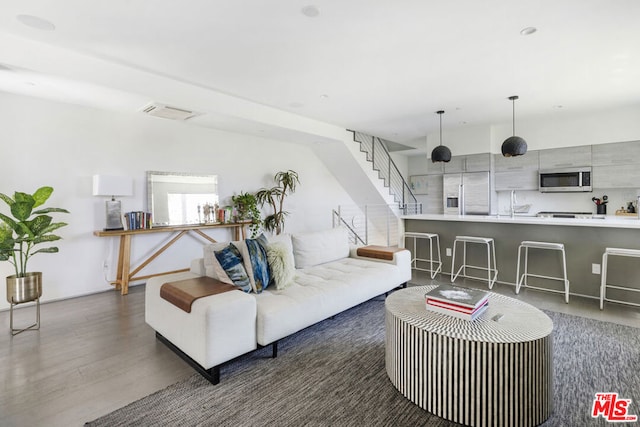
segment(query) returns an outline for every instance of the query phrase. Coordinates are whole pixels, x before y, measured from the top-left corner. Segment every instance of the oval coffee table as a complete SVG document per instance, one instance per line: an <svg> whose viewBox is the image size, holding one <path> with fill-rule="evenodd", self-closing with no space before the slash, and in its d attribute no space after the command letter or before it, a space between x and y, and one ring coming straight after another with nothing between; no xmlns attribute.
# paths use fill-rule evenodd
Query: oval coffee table
<svg viewBox="0 0 640 427"><path fill-rule="evenodd" d="M438 285L405 288L389 295L386 300L386 371L394 386L407 398L424 409L438 416L461 424L477 426L533 426L543 423L551 414L553 405L552 322L548 315L528 304L490 291L488 309L473 322L426 310L424 295Z"/></svg>

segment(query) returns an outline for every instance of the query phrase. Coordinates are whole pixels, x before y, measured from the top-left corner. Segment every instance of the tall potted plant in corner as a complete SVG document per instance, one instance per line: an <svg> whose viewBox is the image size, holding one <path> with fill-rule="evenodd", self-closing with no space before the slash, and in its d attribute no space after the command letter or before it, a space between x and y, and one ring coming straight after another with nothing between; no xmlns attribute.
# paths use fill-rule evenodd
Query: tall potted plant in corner
<svg viewBox="0 0 640 427"><path fill-rule="evenodd" d="M29 259L37 253L58 253L58 247L39 247L39 245L62 239L52 232L68 224L63 222L53 222L53 218L48 213L69 213L66 209L56 208L42 208L34 210L44 204L53 192L53 187L41 187L32 195L21 192L15 192L13 198L1 193L0 198L9 206L11 217L0 212L0 261L8 261L15 267L15 275L6 277L7 289L7 302L14 304L31 301L39 298L42 293L42 272L28 272L27 267Z"/></svg>
<svg viewBox="0 0 640 427"><path fill-rule="evenodd" d="M256 199L261 206L268 203L274 212L267 216L264 221L264 228L268 231L280 234L284 227L285 217L289 213L283 210L284 199L287 195L295 192L299 179L297 172L290 170L277 172L273 179L278 185L269 189L265 188L260 189L256 194Z"/></svg>

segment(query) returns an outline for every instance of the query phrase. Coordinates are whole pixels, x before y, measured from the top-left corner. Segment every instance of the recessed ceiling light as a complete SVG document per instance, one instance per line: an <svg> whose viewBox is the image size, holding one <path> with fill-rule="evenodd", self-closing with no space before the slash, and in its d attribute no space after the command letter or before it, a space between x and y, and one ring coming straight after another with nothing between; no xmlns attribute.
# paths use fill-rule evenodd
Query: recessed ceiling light
<svg viewBox="0 0 640 427"><path fill-rule="evenodd" d="M527 28L523 28L520 32L521 35L524 36L530 35L536 32L537 30L537 28L533 27L525 27Z"/></svg>
<svg viewBox="0 0 640 427"><path fill-rule="evenodd" d="M302 14L303 14L308 17L312 17L310 18L316 17L320 14L320 10L314 5L307 5L301 9Z"/></svg>
<svg viewBox="0 0 640 427"><path fill-rule="evenodd" d="M48 31L52 31L56 28L54 24L47 20L34 16L21 14L16 16L17 20L25 25L35 29L43 30Z"/></svg>

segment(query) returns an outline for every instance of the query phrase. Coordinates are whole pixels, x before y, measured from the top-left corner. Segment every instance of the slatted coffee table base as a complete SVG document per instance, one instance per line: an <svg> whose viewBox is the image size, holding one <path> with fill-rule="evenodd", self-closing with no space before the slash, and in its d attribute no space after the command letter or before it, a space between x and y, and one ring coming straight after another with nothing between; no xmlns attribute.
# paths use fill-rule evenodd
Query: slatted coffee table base
<svg viewBox="0 0 640 427"><path fill-rule="evenodd" d="M520 342L491 342L470 340L462 333L463 338L447 336L425 329L424 325L415 325L402 316L397 316L387 306L386 317L386 369L393 385L407 398L424 409L440 417L462 424L474 426L533 426L543 423L552 412L552 359L551 334L532 340ZM490 300L490 304L496 307L499 303Z"/></svg>

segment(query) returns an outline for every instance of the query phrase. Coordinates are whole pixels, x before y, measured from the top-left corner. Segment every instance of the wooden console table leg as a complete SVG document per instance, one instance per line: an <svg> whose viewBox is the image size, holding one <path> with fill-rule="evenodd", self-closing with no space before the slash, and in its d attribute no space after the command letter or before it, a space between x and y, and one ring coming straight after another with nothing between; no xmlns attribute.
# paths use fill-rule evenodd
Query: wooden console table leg
<svg viewBox="0 0 640 427"><path fill-rule="evenodd" d="M121 234L119 241L118 262L115 282L112 282L116 290L121 290L121 286L123 275L123 257L125 241L125 236Z"/></svg>
<svg viewBox="0 0 640 427"><path fill-rule="evenodd" d="M121 236L121 246L120 250L119 259L121 259L122 264L122 268L119 273L121 276L120 280L121 288L121 295L128 295L128 288L130 277L130 260L131 240L131 236L132 235L129 234Z"/></svg>

